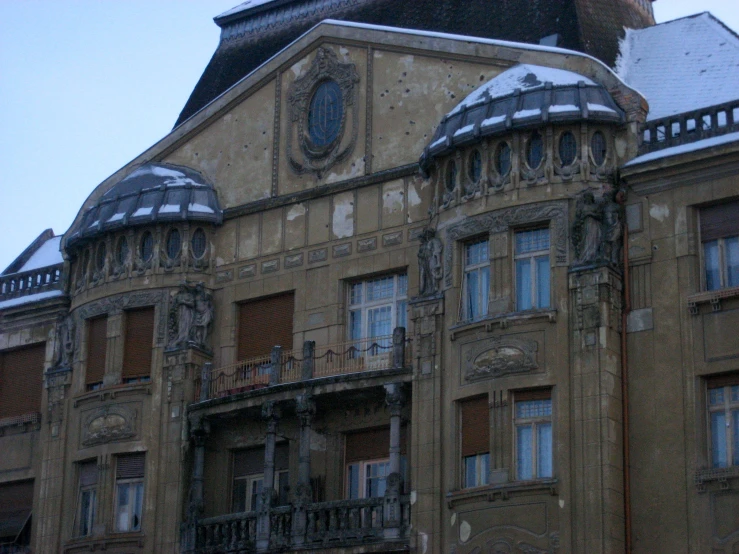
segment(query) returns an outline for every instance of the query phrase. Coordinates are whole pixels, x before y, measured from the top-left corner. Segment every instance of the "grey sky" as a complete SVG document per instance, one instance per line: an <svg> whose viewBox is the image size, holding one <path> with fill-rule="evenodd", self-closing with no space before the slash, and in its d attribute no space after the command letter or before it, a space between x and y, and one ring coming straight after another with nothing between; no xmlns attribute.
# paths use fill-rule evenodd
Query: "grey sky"
<svg viewBox="0 0 739 554"><path fill-rule="evenodd" d="M219 30L211 18L240 3L241 0L0 0L0 161L4 169L0 175L0 272L43 230L50 227L58 234L65 232L87 195L97 184L168 133L217 45ZM734 30L739 29L739 3L734 0L705 0L698 5L692 0L658 0L654 5L658 23L702 11L710 11Z"/></svg>

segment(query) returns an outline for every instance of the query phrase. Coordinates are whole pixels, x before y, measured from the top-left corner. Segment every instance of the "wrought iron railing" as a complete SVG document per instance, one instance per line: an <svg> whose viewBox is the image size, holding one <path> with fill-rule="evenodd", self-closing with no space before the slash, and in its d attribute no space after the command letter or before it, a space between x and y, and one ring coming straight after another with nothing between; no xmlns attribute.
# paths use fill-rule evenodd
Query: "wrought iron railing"
<svg viewBox="0 0 739 554"><path fill-rule="evenodd" d="M412 363L411 343L405 336L405 330L399 327L393 335L366 339L350 340L336 344L318 347L311 341L305 343L302 352L275 347L270 355L247 359L225 366L213 368L206 364L196 382L196 398L202 401L236 394L270 386L310 379L387 369L409 367Z"/></svg>
<svg viewBox="0 0 739 554"><path fill-rule="evenodd" d="M639 150L640 155L661 150L666 148L694 142L704 139L739 131L739 101L733 101L646 122L643 127L643 142Z"/></svg>
<svg viewBox="0 0 739 554"><path fill-rule="evenodd" d="M55 290L61 290L63 263L30 271L16 273L0 276L0 301L8 300L20 297Z"/></svg>

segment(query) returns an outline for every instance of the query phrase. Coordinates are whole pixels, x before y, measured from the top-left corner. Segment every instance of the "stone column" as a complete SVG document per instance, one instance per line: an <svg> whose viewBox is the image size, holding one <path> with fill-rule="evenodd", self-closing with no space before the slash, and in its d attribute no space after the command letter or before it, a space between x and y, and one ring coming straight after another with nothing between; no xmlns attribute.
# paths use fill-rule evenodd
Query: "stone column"
<svg viewBox="0 0 739 554"><path fill-rule="evenodd" d="M571 341L572 386L573 428L571 449L574 473L578 478L572 481L574 526L573 551L592 553L623 552L625 547L624 520L623 453L620 350L621 316L621 276L608 266L574 269L569 276L572 320Z"/></svg>
<svg viewBox="0 0 739 554"><path fill-rule="evenodd" d="M303 361L301 377L304 380L308 380L313 378L314 365L315 341L305 341L303 347Z"/></svg>
<svg viewBox="0 0 739 554"><path fill-rule="evenodd" d="M270 511L275 499L274 483L275 467L275 446L277 426L279 415L278 407L274 401L267 401L262 406L262 418L266 421L267 427L265 443L264 471L262 501L257 520L257 528L256 547L258 552L265 552L269 550L270 542Z"/></svg>
<svg viewBox="0 0 739 554"><path fill-rule="evenodd" d="M400 434L401 412L405 400L401 383L385 384L386 398L386 404L390 411L389 474L387 478L383 517L384 537L388 539L396 539L400 537L401 515L400 496L402 492L403 483L400 471Z"/></svg>
<svg viewBox="0 0 739 554"><path fill-rule="evenodd" d="M312 419L315 413L315 404L310 394L306 392L296 396L296 412L299 418L300 422L299 464L298 481L293 501L292 538L293 546L304 545L307 521L306 506L312 502L312 493L310 481L311 467L310 440Z"/></svg>
<svg viewBox="0 0 739 554"><path fill-rule="evenodd" d="M190 436L194 446L193 453L193 460L187 523L183 526L182 541L182 551L188 553L197 551L197 524L204 507L204 477L205 445L210 426L207 420L200 419L194 423L190 432Z"/></svg>

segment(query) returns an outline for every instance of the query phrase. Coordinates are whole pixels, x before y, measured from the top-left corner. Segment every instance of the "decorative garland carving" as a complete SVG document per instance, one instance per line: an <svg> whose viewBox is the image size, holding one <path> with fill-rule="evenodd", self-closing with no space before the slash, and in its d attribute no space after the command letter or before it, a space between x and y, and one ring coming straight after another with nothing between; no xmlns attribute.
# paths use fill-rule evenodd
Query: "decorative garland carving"
<svg viewBox="0 0 739 554"><path fill-rule="evenodd" d="M359 105L357 84L359 80L355 65L350 63L340 63L334 51L329 48L319 47L311 66L307 73L292 84L288 94L289 131L286 143L287 155L290 168L299 175L311 173L321 178L324 173L334 165L346 159L355 148L358 136L358 125ZM318 86L327 81L334 81L340 89L343 105L342 116L338 137L324 148L318 148L311 143L308 130L311 100ZM348 144L342 148L343 139L347 124L351 126L349 130L351 134ZM294 140L298 142L302 156L296 156L292 144Z"/></svg>
<svg viewBox="0 0 739 554"><path fill-rule="evenodd" d="M538 368L537 357L538 345L537 341L502 336L483 341L469 350L465 358L465 380L470 381L498 377L510 374L528 372Z"/></svg>
<svg viewBox="0 0 739 554"><path fill-rule="evenodd" d="M554 265L559 266L568 265L568 246L567 233L568 211L567 201L551 201L502 209L477 216L467 218L463 221L448 228L446 234L448 243L445 254L444 269L447 287L452 287L453 250L452 243L483 234L506 232L513 226L539 222L550 221L551 235L551 240L555 253Z"/></svg>
<svg viewBox="0 0 739 554"><path fill-rule="evenodd" d="M91 446L128 439L136 436L137 430L136 423L138 414L136 410L124 405L112 405L95 410L84 419L82 430L82 437L81 442L83 446Z"/></svg>

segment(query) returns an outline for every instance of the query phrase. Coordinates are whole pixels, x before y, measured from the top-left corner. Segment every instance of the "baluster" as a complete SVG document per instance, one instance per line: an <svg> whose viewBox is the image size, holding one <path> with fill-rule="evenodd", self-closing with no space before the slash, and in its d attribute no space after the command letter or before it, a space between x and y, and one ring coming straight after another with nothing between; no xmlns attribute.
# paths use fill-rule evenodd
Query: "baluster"
<svg viewBox="0 0 739 554"><path fill-rule="evenodd" d="M308 511L307 518L307 526L308 534L310 535L314 533L315 533L316 517L316 512L312 511Z"/></svg>

